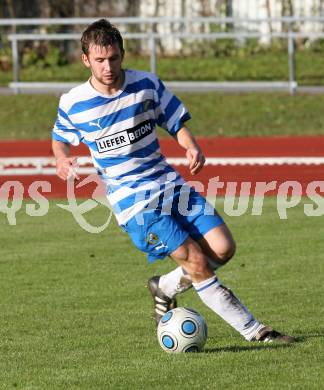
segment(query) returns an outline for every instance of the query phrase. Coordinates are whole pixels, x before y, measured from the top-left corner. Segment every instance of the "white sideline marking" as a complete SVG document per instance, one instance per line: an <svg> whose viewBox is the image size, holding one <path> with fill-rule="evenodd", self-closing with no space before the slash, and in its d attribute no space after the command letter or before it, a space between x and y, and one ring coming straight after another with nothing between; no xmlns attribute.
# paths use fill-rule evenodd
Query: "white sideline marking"
<svg viewBox="0 0 324 390"><path fill-rule="evenodd" d="M324 156L322 157L219 157L221 158L213 157L207 157L205 165L243 165L285 165L283 164L292 165L319 165L324 164ZM188 165L187 159L183 158L168 158L167 161L172 164L177 165Z"/></svg>
<svg viewBox="0 0 324 390"><path fill-rule="evenodd" d="M25 175L56 175L55 160L53 157L19 157L1 158L0 156L0 176ZM205 165L237 166L254 165L264 166L265 165L324 165L324 157L219 157L207 157ZM78 157L78 174L84 175L97 172L96 171L92 164L92 159L88 156ZM173 165L178 166L182 165L187 166L188 162L186 158L171 157L167 158L167 162Z"/></svg>

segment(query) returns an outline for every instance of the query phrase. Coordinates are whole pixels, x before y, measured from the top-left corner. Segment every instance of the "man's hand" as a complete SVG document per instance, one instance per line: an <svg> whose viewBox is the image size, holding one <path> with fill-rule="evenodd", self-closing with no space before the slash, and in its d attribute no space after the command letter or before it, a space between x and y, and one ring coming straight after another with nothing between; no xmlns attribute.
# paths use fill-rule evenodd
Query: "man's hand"
<svg viewBox="0 0 324 390"><path fill-rule="evenodd" d="M180 130L179 129L175 136L179 144L179 145L186 149L186 156L189 162L189 170L192 175L196 175L203 167L205 163L205 158L199 146L194 137L190 131L187 127L183 125Z"/></svg>
<svg viewBox="0 0 324 390"><path fill-rule="evenodd" d="M198 148L191 148L186 150L186 156L189 162L189 169L191 174L194 175L198 173L203 167L205 163L205 158L200 149Z"/></svg>
<svg viewBox="0 0 324 390"><path fill-rule="evenodd" d="M75 157L61 157L57 159L56 164L56 172L58 176L59 177L64 180L67 180L71 178L78 180L80 179L80 178L76 172L77 166L77 158Z"/></svg>

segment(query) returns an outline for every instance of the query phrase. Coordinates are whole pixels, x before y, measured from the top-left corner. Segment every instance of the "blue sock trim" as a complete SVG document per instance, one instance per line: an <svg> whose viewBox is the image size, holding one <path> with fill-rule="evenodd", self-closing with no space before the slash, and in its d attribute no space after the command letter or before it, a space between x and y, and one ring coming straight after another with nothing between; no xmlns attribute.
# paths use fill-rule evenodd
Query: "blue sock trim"
<svg viewBox="0 0 324 390"><path fill-rule="evenodd" d="M215 276L215 279L206 285L201 287L201 288L196 289L197 292L200 292L208 288L212 285L219 282L218 281L218 280Z"/></svg>

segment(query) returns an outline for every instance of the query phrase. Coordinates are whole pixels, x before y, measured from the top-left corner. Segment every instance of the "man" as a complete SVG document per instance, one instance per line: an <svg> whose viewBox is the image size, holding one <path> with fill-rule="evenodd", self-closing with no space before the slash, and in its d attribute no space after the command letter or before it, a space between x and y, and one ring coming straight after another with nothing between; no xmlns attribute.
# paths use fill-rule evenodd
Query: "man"
<svg viewBox="0 0 324 390"><path fill-rule="evenodd" d="M102 19L90 25L82 35L82 61L91 72L90 79L61 97L56 121L53 131L53 150L57 163L57 175L65 181L70 175L78 179L75 169L76 161L69 154L70 146L83 142L89 147L95 168L107 187L107 197L114 210L118 223L129 235L138 248L147 253L149 262L170 256L179 266L168 274L151 278L147 284L154 300L156 324L169 309L176 306L175 295L193 286L203 302L249 341L269 341L292 342L293 338L282 334L260 323L236 297L233 293L219 282L214 271L226 263L235 253L235 244L230 232L222 219L203 197L196 193L166 161L160 150L155 128L159 126L169 132L184 149L192 176L196 174L203 168L205 159L193 136L184 123L191 118L189 113L178 98L171 93L154 74L121 68L124 55L123 41L119 31L106 20Z"/></svg>

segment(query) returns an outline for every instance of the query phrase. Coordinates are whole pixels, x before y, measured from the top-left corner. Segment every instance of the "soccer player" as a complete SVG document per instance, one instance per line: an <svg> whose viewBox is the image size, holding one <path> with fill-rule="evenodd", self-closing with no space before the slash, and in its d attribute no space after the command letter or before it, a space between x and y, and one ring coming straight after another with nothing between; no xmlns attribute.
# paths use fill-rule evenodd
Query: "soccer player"
<svg viewBox="0 0 324 390"><path fill-rule="evenodd" d="M92 72L89 80L62 95L59 105L57 119L52 132L53 148L57 166L57 175L64 180L71 176L79 179L75 169L76 160L70 156L70 145L78 145L81 141L89 147L95 168L107 187L107 196L119 224L129 235L136 247L147 253L149 263L170 256L176 263L178 268L165 275L152 277L148 282L148 287L153 297L156 323L170 309L176 306L176 295L193 286L202 301L236 330L247 340L267 342L276 341L289 343L293 341L292 337L282 334L259 322L231 291L219 282L215 274L216 270L230 260L235 251L235 243L229 230L223 220L204 198L186 183L182 178L166 161L160 150L156 132L156 126L162 127L183 147L192 176L196 174L204 167L205 158L198 144L186 125L191 116L180 100L168 90L155 74L122 68L124 53L123 40L119 30L103 18L88 26L81 38L83 64Z"/></svg>

